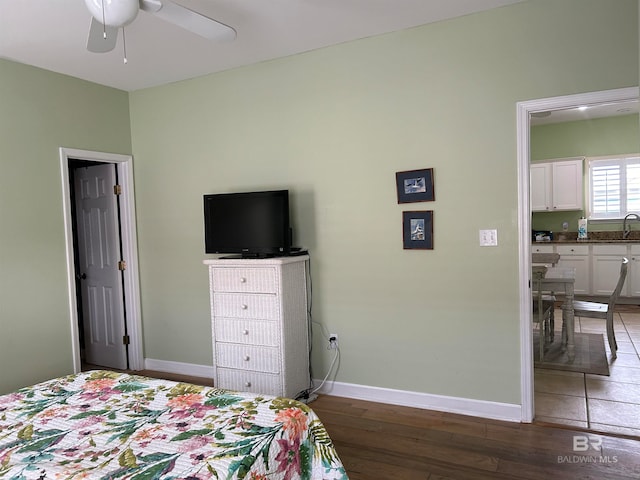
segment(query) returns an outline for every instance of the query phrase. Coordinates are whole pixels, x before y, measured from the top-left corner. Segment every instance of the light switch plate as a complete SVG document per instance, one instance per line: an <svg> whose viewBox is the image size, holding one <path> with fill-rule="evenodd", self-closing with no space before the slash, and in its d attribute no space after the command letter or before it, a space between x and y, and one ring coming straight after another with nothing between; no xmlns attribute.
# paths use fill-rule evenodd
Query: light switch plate
<svg viewBox="0 0 640 480"><path fill-rule="evenodd" d="M480 246L497 246L498 244L497 229L489 229L487 230L479 230L479 240Z"/></svg>

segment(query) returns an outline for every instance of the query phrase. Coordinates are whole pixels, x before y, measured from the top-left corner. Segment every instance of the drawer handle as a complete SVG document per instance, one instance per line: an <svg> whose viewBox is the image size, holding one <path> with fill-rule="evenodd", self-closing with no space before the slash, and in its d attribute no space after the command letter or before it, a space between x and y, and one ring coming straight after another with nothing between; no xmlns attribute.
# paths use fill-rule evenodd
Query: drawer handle
<svg viewBox="0 0 640 480"><path fill-rule="evenodd" d="M241 308L243 309L241 310L246 310L248 309L248 305L244 304L242 304Z"/></svg>
<svg viewBox="0 0 640 480"><path fill-rule="evenodd" d="M241 277L240 279L240 283L246 283L246 281L247 281L245 277Z"/></svg>
<svg viewBox="0 0 640 480"><path fill-rule="evenodd" d="M246 381L248 382L245 382L245 387L251 387L252 385L250 381Z"/></svg>
<svg viewBox="0 0 640 480"><path fill-rule="evenodd" d="M250 362L250 357L249 355L245 355L244 358L244 360L248 362L249 360Z"/></svg>
<svg viewBox="0 0 640 480"><path fill-rule="evenodd" d="M242 335L248 335L249 333L248 329L244 329L242 333L244 334Z"/></svg>

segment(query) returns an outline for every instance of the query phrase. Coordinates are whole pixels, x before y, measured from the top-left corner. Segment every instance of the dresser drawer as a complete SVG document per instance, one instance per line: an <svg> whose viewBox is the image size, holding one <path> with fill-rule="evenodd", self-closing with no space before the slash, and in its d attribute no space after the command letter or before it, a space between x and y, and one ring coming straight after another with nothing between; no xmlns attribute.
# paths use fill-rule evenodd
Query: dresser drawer
<svg viewBox="0 0 640 480"><path fill-rule="evenodd" d="M280 373L279 349L274 347L244 345L216 342L215 346L216 356L216 364L222 367L238 369L251 370L267 373Z"/></svg>
<svg viewBox="0 0 640 480"><path fill-rule="evenodd" d="M225 342L243 344L261 345L274 347L279 345L280 334L279 323L272 321L232 318L216 318L214 321L214 329L215 339L220 342Z"/></svg>
<svg viewBox="0 0 640 480"><path fill-rule="evenodd" d="M217 371L216 387L231 390L250 392L277 396L282 394L282 378L278 375L246 371L224 368L218 368Z"/></svg>
<svg viewBox="0 0 640 480"><path fill-rule="evenodd" d="M240 292L263 293L277 293L276 272L275 268L211 268L211 277L212 287L214 292Z"/></svg>
<svg viewBox="0 0 640 480"><path fill-rule="evenodd" d="M245 318L275 320L279 319L279 304L277 296L266 294L262 295L256 294L218 293L214 293L213 309L215 317L222 317Z"/></svg>

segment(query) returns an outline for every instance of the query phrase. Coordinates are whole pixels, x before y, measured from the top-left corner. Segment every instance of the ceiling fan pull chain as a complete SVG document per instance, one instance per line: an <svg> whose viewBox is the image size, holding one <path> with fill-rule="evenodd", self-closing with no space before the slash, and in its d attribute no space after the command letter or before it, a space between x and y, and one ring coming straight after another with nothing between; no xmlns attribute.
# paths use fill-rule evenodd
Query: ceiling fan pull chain
<svg viewBox="0 0 640 480"><path fill-rule="evenodd" d="M125 30L124 26L122 29L123 47L123 58L124 64L127 64L126 44Z"/></svg>
<svg viewBox="0 0 640 480"><path fill-rule="evenodd" d="M106 39L107 38L106 29L105 15L104 0L101 1L102 9L102 18L103 34L103 38Z"/></svg>

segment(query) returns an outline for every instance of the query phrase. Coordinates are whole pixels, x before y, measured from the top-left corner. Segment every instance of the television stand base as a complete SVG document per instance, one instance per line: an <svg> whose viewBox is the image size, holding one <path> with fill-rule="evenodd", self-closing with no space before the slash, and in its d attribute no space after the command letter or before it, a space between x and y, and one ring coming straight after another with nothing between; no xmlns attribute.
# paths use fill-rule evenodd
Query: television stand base
<svg viewBox="0 0 640 480"><path fill-rule="evenodd" d="M297 256L308 255L308 250L304 249L298 249L294 250L292 249L288 256Z"/></svg>

